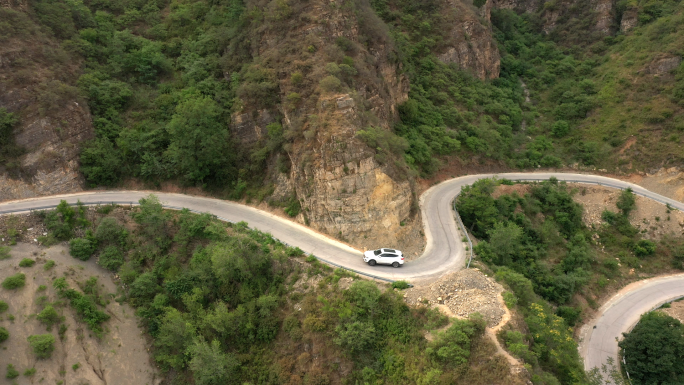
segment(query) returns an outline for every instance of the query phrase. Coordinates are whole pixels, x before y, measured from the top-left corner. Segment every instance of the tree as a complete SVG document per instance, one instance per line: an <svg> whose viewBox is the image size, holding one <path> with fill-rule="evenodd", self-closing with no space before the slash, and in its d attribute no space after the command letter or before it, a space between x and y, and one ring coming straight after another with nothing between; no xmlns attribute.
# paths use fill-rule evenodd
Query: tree
<svg viewBox="0 0 684 385"><path fill-rule="evenodd" d="M466 364L470 355L470 345L472 337L476 335L476 328L474 323L468 320L460 320L456 319L453 323L446 331L438 333L435 339L430 345L427 351L428 355L432 356L439 361L449 365L457 366Z"/></svg>
<svg viewBox="0 0 684 385"><path fill-rule="evenodd" d="M115 217L105 217L100 222L96 230L94 235L98 242L102 244L111 244L113 245L124 244L127 234L126 230L118 222Z"/></svg>
<svg viewBox="0 0 684 385"><path fill-rule="evenodd" d="M71 255L75 258L79 259L83 261L87 261L92 255L95 251L95 244L89 240L85 238L74 238L69 243L69 250Z"/></svg>
<svg viewBox="0 0 684 385"><path fill-rule="evenodd" d="M626 188L628 189L622 191L616 203L617 208L620 209L625 216L629 216L630 212L636 207L636 198L631 188Z"/></svg>
<svg viewBox="0 0 684 385"><path fill-rule="evenodd" d="M123 254L119 248L115 246L107 246L101 253L98 261L100 265L107 269L114 271L118 271L119 267L124 263L124 258Z"/></svg>
<svg viewBox="0 0 684 385"><path fill-rule="evenodd" d="M165 154L167 158L177 171L179 176L187 183L203 184L210 180L214 182L227 182L233 179L234 173L234 151L231 144L223 110L212 98L196 96L182 102L176 107L175 112L167 127L170 137L170 144Z"/></svg>
<svg viewBox="0 0 684 385"><path fill-rule="evenodd" d="M234 376L240 365L236 358L229 354L225 354L221 350L219 341L214 340L209 344L201 338L188 348L188 354L192 357L189 363L189 367L193 374L196 385L220 385L238 383L238 379Z"/></svg>
<svg viewBox="0 0 684 385"><path fill-rule="evenodd" d="M630 333L624 334L624 339L619 342L619 347L624 349L626 368L635 384L679 384L684 383L684 338L684 327L681 322L669 316L659 312L651 312L642 316L640 321Z"/></svg>
<svg viewBox="0 0 684 385"><path fill-rule="evenodd" d="M335 343L347 349L352 354L357 354L368 350L372 346L376 336L375 328L371 322L354 321L340 325L335 329L339 337L334 339Z"/></svg>
<svg viewBox="0 0 684 385"><path fill-rule="evenodd" d="M8 113L6 109L0 107L0 161L4 161L5 157L15 157L21 154L22 150L14 144L14 129L18 123L17 117L12 113Z"/></svg>
<svg viewBox="0 0 684 385"><path fill-rule="evenodd" d="M152 300L159 290L160 288L157 283L157 279L152 272L147 272L140 275L130 286L129 295L133 298L144 300Z"/></svg>
<svg viewBox="0 0 684 385"><path fill-rule="evenodd" d="M123 160L121 154L114 146L110 140L106 138L99 138L86 143L82 149L80 158L81 166L80 168L86 179L94 185L101 185L110 186L116 184L119 180L121 176Z"/></svg>
<svg viewBox="0 0 684 385"><path fill-rule="evenodd" d="M381 293L376 284L370 281L360 280L353 283L349 288L347 292L347 295L351 303L355 305L361 315L368 314L372 314L375 310L380 299Z"/></svg>
<svg viewBox="0 0 684 385"><path fill-rule="evenodd" d="M160 364L180 370L185 366L186 360L184 352L195 336L195 328L191 322L184 319L183 314L179 311L173 308L168 308L164 316L156 338L155 345L158 349L155 358Z"/></svg>
<svg viewBox="0 0 684 385"><path fill-rule="evenodd" d="M0 327L0 343L4 342L5 341L9 338L9 333L7 329L3 327Z"/></svg>
<svg viewBox="0 0 684 385"><path fill-rule="evenodd" d="M495 205L495 200L491 196L496 186L496 182L490 179L484 179L476 182L470 186L465 186L458 198L457 205L457 209L466 227L478 238L486 238L487 232L490 229L496 224L499 213Z"/></svg>
<svg viewBox="0 0 684 385"><path fill-rule="evenodd" d="M503 223L499 222L494 227L494 228L488 231L489 239L489 243L493 250L494 254L498 257L495 263L499 265L509 265L512 261L512 257L519 252L519 250L522 246L522 241L523 229L514 223L510 222Z"/></svg>
<svg viewBox="0 0 684 385"><path fill-rule="evenodd" d="M50 334L44 334L42 335L32 335L27 338L28 341L33 350L33 351L37 358L41 359L45 359L50 358L54 348L55 337Z"/></svg>
<svg viewBox="0 0 684 385"><path fill-rule="evenodd" d="M148 197L139 199L139 211L132 214L134 219L141 227L146 236L151 240L159 247L163 249L167 247L171 241L169 234L169 216L163 209L162 205L158 198L154 195L149 195Z"/></svg>

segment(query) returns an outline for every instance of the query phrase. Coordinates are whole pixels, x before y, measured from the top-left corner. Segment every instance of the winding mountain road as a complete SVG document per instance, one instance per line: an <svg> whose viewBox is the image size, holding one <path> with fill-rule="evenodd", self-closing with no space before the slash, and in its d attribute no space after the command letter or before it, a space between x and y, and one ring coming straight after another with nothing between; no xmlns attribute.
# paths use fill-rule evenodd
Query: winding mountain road
<svg viewBox="0 0 684 385"><path fill-rule="evenodd" d="M571 182L598 184L621 189L631 187L635 193L684 211L684 204L649 191L637 185L611 178L585 174L555 173L542 172L471 175L448 180L432 187L421 196L420 203L427 244L422 256L398 269L382 266L371 267L362 262L362 252L303 226L266 212L254 208L223 200L185 195L147 191L95 191L6 202L0 204L0 214L16 213L55 207L62 199L74 204L78 200L86 204L137 204L138 200L154 192L167 208L186 208L198 212L207 212L215 215L221 219L233 222L246 221L253 228L270 233L276 238L288 244L299 247L306 253L314 254L323 260L366 274L386 279L420 281L434 279L444 274L462 269L466 263L466 251L458 231L452 206L453 201L463 187L471 184L480 179L494 177L525 181L544 180L552 177ZM581 348L587 369L599 366L609 357L617 358L617 338L630 329L642 313L669 299L684 295L684 274L642 285L633 290L621 294L603 307L584 337Z"/></svg>

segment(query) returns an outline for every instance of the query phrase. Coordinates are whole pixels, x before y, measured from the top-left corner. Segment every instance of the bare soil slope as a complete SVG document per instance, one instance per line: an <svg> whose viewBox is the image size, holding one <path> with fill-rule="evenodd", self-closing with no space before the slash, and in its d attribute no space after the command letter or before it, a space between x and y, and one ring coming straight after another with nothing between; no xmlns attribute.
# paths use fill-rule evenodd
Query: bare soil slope
<svg viewBox="0 0 684 385"><path fill-rule="evenodd" d="M62 340L58 335L59 326L53 326L50 332L36 318L36 314L43 309L41 296L46 296L50 304L60 301L52 285L53 279L65 276L71 288L78 288L78 284L94 276L98 278L101 293L116 293L117 285L110 274L93 261L82 262L71 257L65 244L46 248L24 242L12 247L10 259L0 261L0 281L19 272L26 274L26 286L12 291L0 287L0 298L9 304L9 310L0 315L0 325L9 330L10 338L0 345L0 360L2 373L0 384L27 384L40 383L51 384L98 385L159 384L156 368L151 364L147 340L141 335L143 331L138 327L134 311L129 305L116 303L113 294L105 294L109 302L105 310L112 318L103 325L106 331L100 340L80 321L79 317L67 302L54 308L64 317L63 324L69 326ZM37 360L26 339L29 335L52 333L56 338L55 349L50 359ZM21 373L35 366L36 372L32 377L21 376L12 381L4 378L5 365L11 363ZM32 267L19 267L19 262L24 258L30 258L38 262ZM45 263L50 260L56 263L51 269L45 270ZM44 285L48 288L39 292L39 285Z"/></svg>

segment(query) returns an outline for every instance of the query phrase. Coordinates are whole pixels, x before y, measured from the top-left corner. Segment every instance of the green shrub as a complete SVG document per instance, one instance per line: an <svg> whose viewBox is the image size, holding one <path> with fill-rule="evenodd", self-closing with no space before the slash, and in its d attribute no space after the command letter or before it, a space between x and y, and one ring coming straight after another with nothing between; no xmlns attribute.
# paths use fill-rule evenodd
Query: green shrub
<svg viewBox="0 0 684 385"><path fill-rule="evenodd" d="M8 310L9 306L5 301L1 301L0 299L0 314Z"/></svg>
<svg viewBox="0 0 684 385"><path fill-rule="evenodd" d="M506 305L509 309L513 309L517 304L518 300L516 296L513 293L506 291L501 294Z"/></svg>
<svg viewBox="0 0 684 385"><path fill-rule="evenodd" d="M408 288L412 286L407 282L402 280L398 281L396 281L392 283L392 288L398 289L399 290L403 290Z"/></svg>
<svg viewBox="0 0 684 385"><path fill-rule="evenodd" d="M376 331L374 325L369 322L355 321L339 325L336 330L338 337L334 339L334 342L346 349L352 354L358 354L371 348L374 344L376 339L375 337Z"/></svg>
<svg viewBox="0 0 684 385"><path fill-rule="evenodd" d="M339 90L341 86L341 82L337 77L330 75L322 79L319 83L321 89L327 92L335 92Z"/></svg>
<svg viewBox="0 0 684 385"><path fill-rule="evenodd" d="M636 198L631 188L622 191L615 205L622 211L623 215L628 216L632 210L636 209Z"/></svg>
<svg viewBox="0 0 684 385"><path fill-rule="evenodd" d="M636 256L641 257L649 256L654 254L656 250L656 243L652 241L648 240L640 240L634 245L633 250Z"/></svg>
<svg viewBox="0 0 684 385"><path fill-rule="evenodd" d="M471 338L476 335L476 328L472 321L466 320L460 320L456 319L453 323L446 331L438 333L435 339L426 350L426 354L434 358L445 365L454 366L454 367L466 364L470 355Z"/></svg>
<svg viewBox="0 0 684 385"><path fill-rule="evenodd" d="M20 374L14 367L12 364L8 364L7 367L6 379L13 379L19 376Z"/></svg>
<svg viewBox="0 0 684 385"><path fill-rule="evenodd" d="M67 240L71 238L73 233L73 230L76 224L76 211L65 201L62 199L56 209L47 213L45 217L45 223L48 230L53 236L59 240Z"/></svg>
<svg viewBox="0 0 684 385"><path fill-rule="evenodd" d="M567 121L566 121L560 120L562 121L556 121L552 126L551 130L554 136L558 138L561 138L566 136L569 132L569 125Z"/></svg>
<svg viewBox="0 0 684 385"><path fill-rule="evenodd" d="M4 342L5 341L9 338L9 333L7 329L3 327L0 327L0 343Z"/></svg>
<svg viewBox="0 0 684 385"><path fill-rule="evenodd" d="M84 238L74 238L69 243L69 250L72 257L76 258L83 261L87 261L92 256L95 251L95 244L91 240Z"/></svg>
<svg viewBox="0 0 684 385"><path fill-rule="evenodd" d="M33 351L37 358L41 359L45 359L50 358L54 348L55 337L51 334L43 334L41 335L32 335L27 338L28 341L33 350Z"/></svg>
<svg viewBox="0 0 684 385"><path fill-rule="evenodd" d="M123 254L119 248L115 246L107 246L101 253L98 261L100 265L107 269L114 271L117 271L124 262L124 258Z"/></svg>
<svg viewBox="0 0 684 385"><path fill-rule="evenodd" d="M20 267L31 267L35 264L35 260L33 260L29 258L25 258L21 260L19 264Z"/></svg>
<svg viewBox="0 0 684 385"><path fill-rule="evenodd" d="M45 264L44 266L44 270L49 270L53 267L55 266L55 262L53 260L48 260Z"/></svg>
<svg viewBox="0 0 684 385"><path fill-rule="evenodd" d="M23 375L27 377L31 377L31 376L35 375L36 371L37 371L36 368L29 368L24 371Z"/></svg>
<svg viewBox="0 0 684 385"><path fill-rule="evenodd" d="M97 241L102 244L118 245L125 243L127 236L127 231L118 222L115 217L105 217L100 222L95 232L94 236Z"/></svg>
<svg viewBox="0 0 684 385"><path fill-rule="evenodd" d="M294 194L288 202L287 205L284 210L287 215L291 217L295 217L300 214L301 209L301 205L299 200Z"/></svg>
<svg viewBox="0 0 684 385"><path fill-rule="evenodd" d="M52 305L48 305L39 313L36 318L47 327L47 330L50 330L53 325L61 322L62 318L57 312Z"/></svg>
<svg viewBox="0 0 684 385"><path fill-rule="evenodd" d="M25 276L23 273L19 273L12 276L8 277L3 281L2 286L2 287L6 289L11 290L17 289L24 286L25 284Z"/></svg>
<svg viewBox="0 0 684 385"><path fill-rule="evenodd" d="M565 320L569 326L573 327L581 318L581 309L569 306L559 306L556 311L556 315L557 315Z"/></svg>
<svg viewBox="0 0 684 385"><path fill-rule="evenodd" d="M9 258L11 257L10 250L11 252L11 248L6 246L0 246L0 260L10 259Z"/></svg>
<svg viewBox="0 0 684 385"><path fill-rule="evenodd" d="M296 85L300 85L303 81L304 78L302 73L298 71L295 71L291 76L291 83L296 86Z"/></svg>
<svg viewBox="0 0 684 385"><path fill-rule="evenodd" d="M141 300L151 300L159 292L160 288L157 282L157 278L155 276L152 272L146 272L137 277L134 282L130 286L129 295L133 298Z"/></svg>

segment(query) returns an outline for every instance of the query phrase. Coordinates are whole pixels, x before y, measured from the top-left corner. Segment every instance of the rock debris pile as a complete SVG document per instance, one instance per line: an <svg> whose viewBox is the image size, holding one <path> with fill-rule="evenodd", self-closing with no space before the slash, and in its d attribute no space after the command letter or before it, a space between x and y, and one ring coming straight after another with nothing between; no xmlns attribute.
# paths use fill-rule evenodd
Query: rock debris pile
<svg viewBox="0 0 684 385"><path fill-rule="evenodd" d="M406 302L410 305L429 304L446 306L456 317L466 317L473 313L479 313L483 315L489 327L494 327L500 323L505 313L504 304L499 300L499 295L503 291L503 287L476 269L470 269L447 275L430 285L407 290L405 296Z"/></svg>

